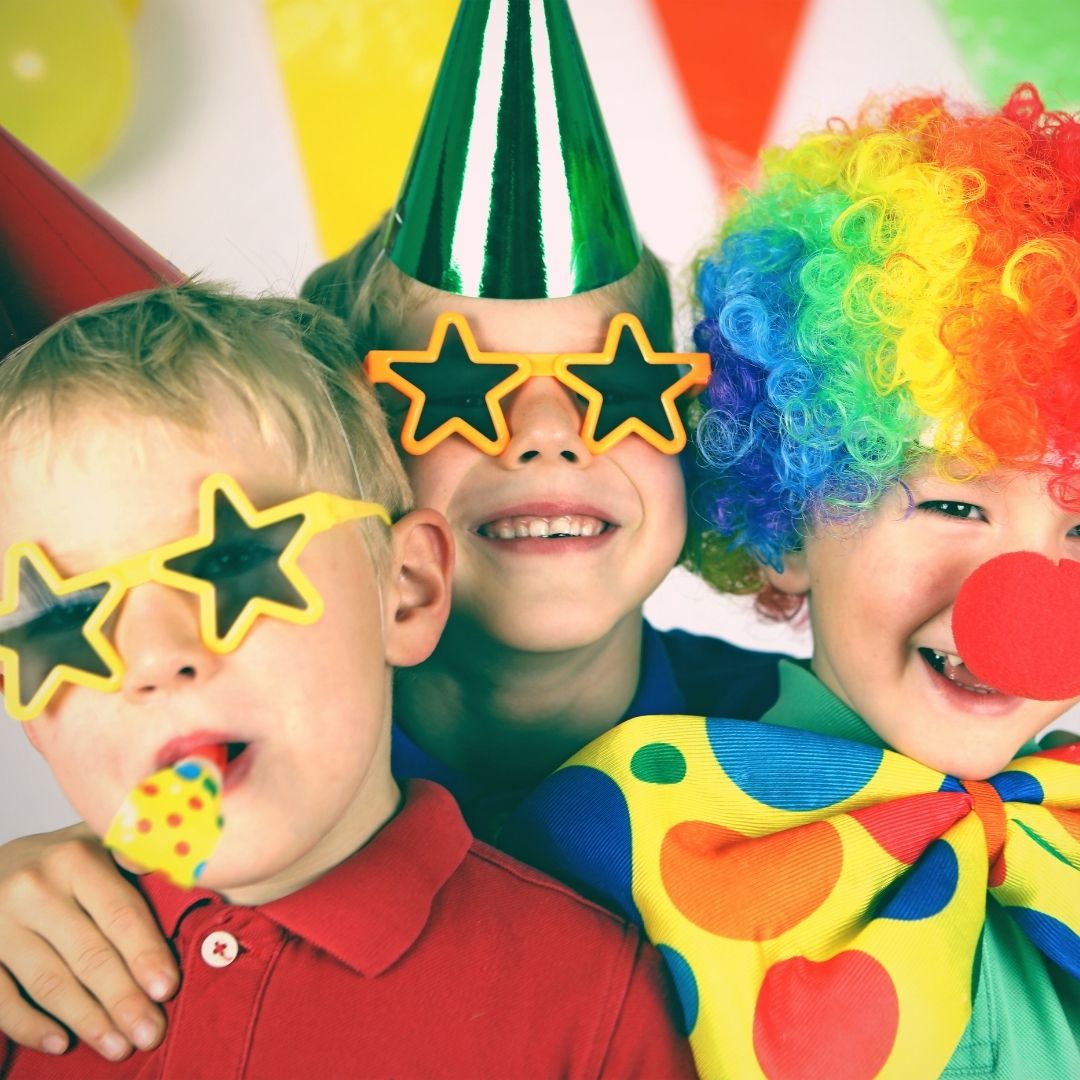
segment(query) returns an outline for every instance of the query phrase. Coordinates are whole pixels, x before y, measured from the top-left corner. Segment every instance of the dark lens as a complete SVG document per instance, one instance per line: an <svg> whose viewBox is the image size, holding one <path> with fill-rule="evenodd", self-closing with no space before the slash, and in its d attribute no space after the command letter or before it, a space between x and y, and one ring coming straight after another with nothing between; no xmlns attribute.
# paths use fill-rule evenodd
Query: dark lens
<svg viewBox="0 0 1080 1080"><path fill-rule="evenodd" d="M0 621L0 644L14 651L18 658L21 705L29 704L54 669L62 665L103 677L110 675L109 669L85 636L85 625L105 596L109 586L103 584L71 594L57 595L28 560L22 559L19 572L19 600L17 609Z"/></svg>
<svg viewBox="0 0 1080 1080"><path fill-rule="evenodd" d="M594 438L599 442L628 419L636 418L666 439L673 438L675 433L663 407L662 394L683 376L685 368L678 364L649 364L629 327L624 327L620 336L615 356L610 364L568 364L567 368L575 376L596 390L602 397Z"/></svg>
<svg viewBox="0 0 1080 1080"><path fill-rule="evenodd" d="M395 360L392 368L424 393L426 402L417 422L416 439L420 442L452 418L460 418L486 438L494 441L497 437L494 421L486 403L486 395L494 387L519 369L515 364L474 363L456 326L450 323L437 359L433 362Z"/></svg>
<svg viewBox="0 0 1080 1080"><path fill-rule="evenodd" d="M213 541L206 547L165 562L166 568L190 577L208 581L214 586L217 635L223 639L251 601L259 597L303 610L307 604L281 570L280 557L303 523L303 515L297 515L269 525L253 527L246 522L223 492L217 491L215 502L215 533Z"/></svg>

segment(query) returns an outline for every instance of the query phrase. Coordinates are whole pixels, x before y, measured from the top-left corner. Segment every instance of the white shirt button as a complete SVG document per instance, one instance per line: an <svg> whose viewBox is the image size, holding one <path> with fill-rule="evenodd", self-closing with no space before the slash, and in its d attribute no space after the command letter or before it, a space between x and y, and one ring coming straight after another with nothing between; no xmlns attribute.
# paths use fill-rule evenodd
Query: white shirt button
<svg viewBox="0 0 1080 1080"><path fill-rule="evenodd" d="M206 964L215 968L222 968L230 965L237 957L239 953L239 944L233 935L225 931L218 930L210 933L204 938L201 947L201 957Z"/></svg>

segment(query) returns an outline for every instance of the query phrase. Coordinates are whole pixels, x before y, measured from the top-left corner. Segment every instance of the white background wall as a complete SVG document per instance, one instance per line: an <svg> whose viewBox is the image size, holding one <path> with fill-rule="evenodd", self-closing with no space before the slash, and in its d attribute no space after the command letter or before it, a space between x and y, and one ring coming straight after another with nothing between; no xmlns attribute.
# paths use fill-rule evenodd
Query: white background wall
<svg viewBox="0 0 1080 1080"><path fill-rule="evenodd" d="M107 165L85 186L94 198L183 270L235 281L248 291L295 292L306 274L322 260L261 2L253 0L144 0L135 31L140 76L131 125ZM717 220L713 187L646 0L569 0L640 231L676 273L677 294L687 293L680 271ZM868 91L910 87L974 94L957 56L927 0L814 0L774 117L772 139L783 139L832 115L851 114ZM690 576L676 570L647 606L648 617L660 627L683 626L758 648L809 654L808 634L759 622L744 601L716 596ZM74 816L16 723L0 723L0 840L69 823Z"/></svg>

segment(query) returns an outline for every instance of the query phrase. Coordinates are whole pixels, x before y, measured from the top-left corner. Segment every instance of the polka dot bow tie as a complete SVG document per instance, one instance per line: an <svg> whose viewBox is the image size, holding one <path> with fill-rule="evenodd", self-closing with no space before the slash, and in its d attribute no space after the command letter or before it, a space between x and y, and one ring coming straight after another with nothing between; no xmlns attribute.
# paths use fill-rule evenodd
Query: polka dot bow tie
<svg viewBox="0 0 1080 1080"><path fill-rule="evenodd" d="M510 849L643 922L674 974L698 1068L705 1077L936 1077L947 1065L971 1017L973 973L989 895L1011 915L1036 948L1075 978L1080 972L1080 744L1017 759L989 782L961 782L889 750L768 724L686 717L645 717L625 722L573 758L532 795L503 836Z"/></svg>

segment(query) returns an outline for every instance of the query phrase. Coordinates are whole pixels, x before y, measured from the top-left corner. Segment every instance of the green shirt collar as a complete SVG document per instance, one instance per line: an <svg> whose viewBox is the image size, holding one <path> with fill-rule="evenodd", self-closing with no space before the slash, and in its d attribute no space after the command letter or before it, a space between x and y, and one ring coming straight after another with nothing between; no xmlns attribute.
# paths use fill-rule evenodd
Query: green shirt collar
<svg viewBox="0 0 1080 1080"><path fill-rule="evenodd" d="M761 717L762 722L809 731L819 734L842 738L876 747L891 749L860 717L830 691L810 670L808 661L785 660L778 665L780 691L776 704ZM1031 740L1018 751L1018 756L1039 751L1037 744Z"/></svg>

